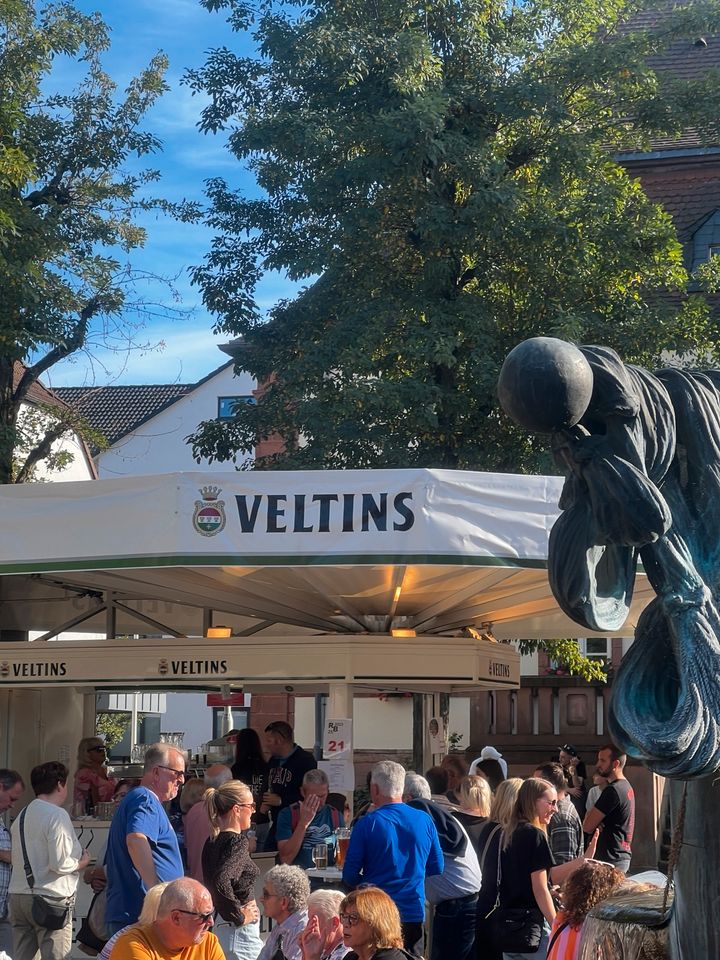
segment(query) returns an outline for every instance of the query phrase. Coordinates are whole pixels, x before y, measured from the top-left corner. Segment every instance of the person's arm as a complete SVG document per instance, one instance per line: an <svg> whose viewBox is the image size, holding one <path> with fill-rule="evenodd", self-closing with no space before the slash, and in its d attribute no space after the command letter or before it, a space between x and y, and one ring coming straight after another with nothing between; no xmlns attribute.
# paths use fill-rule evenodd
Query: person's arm
<svg viewBox="0 0 720 960"><path fill-rule="evenodd" d="M442 874L445 868L444 856L440 846L438 834L435 826L431 820L432 834L432 843L431 848L425 868L425 876L430 877Z"/></svg>
<svg viewBox="0 0 720 960"><path fill-rule="evenodd" d="M11 864L12 862L12 858L11 849L6 849L8 850L2 849L4 850L0 850L0 862Z"/></svg>
<svg viewBox="0 0 720 960"><path fill-rule="evenodd" d="M593 859L595 854L599 833L596 829L584 855L567 862L550 867L549 873L550 879L553 884L562 884L567 878L572 873L585 863L589 859Z"/></svg>
<svg viewBox="0 0 720 960"><path fill-rule="evenodd" d="M539 870L531 872L531 883L534 896L538 907L541 911L549 924L552 925L556 913L553 901L548 886L548 872L545 870Z"/></svg>
<svg viewBox="0 0 720 960"><path fill-rule="evenodd" d="M63 809L61 817L55 817L47 834L48 850L48 866L51 871L60 875L74 874L83 869L89 864L90 858L88 851L81 848L73 830L68 816Z"/></svg>
<svg viewBox="0 0 720 960"><path fill-rule="evenodd" d="M583 829L585 833L592 833L601 826L603 820L618 804L619 800L616 791L612 785L608 785L601 793L595 805L591 810L587 812L583 821Z"/></svg>
<svg viewBox="0 0 720 960"><path fill-rule="evenodd" d="M147 836L140 833L129 833L126 837L126 844L129 856L135 868L139 873L146 891L159 882L152 855L152 851Z"/></svg>
<svg viewBox="0 0 720 960"><path fill-rule="evenodd" d="M278 855L281 863L290 865L294 863L300 851L308 828L320 808L320 799L316 796L311 796L300 802L298 822L295 829L291 834L292 815L290 807L282 810L278 819L277 838Z"/></svg>

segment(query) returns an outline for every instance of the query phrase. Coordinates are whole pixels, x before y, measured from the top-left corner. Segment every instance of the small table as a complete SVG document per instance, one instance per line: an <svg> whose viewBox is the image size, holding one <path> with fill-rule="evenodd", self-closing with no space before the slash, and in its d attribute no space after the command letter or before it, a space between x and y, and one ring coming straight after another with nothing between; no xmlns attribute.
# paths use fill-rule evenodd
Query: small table
<svg viewBox="0 0 720 960"><path fill-rule="evenodd" d="M317 889L322 887L326 888L343 889L342 884L342 871L336 867L329 867L322 869L313 867L307 869L306 873L311 883L312 889Z"/></svg>

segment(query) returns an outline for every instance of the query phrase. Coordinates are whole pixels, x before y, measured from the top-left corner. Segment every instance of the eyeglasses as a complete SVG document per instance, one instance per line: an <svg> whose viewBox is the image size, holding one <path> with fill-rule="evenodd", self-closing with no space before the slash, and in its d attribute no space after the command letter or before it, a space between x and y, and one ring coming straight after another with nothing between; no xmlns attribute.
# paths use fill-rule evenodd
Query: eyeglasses
<svg viewBox="0 0 720 960"><path fill-rule="evenodd" d="M206 913L184 910L176 907L176 912L192 916L200 920L202 924L207 925L211 924L213 922L214 910Z"/></svg>
<svg viewBox="0 0 720 960"><path fill-rule="evenodd" d="M277 894L269 891L263 887L262 892L261 899L266 899L272 897L278 897L281 896Z"/></svg>
<svg viewBox="0 0 720 960"><path fill-rule="evenodd" d="M247 807L251 809L251 810L255 810L256 809L256 805L253 801L252 803L241 803L235 804L239 807Z"/></svg>
<svg viewBox="0 0 720 960"><path fill-rule="evenodd" d="M99 745L88 748L89 752L98 751L106 752L106 747L103 745Z"/></svg>
<svg viewBox="0 0 720 960"><path fill-rule="evenodd" d="M359 915L355 914L340 913L339 918L343 926L347 926L352 927L359 923L362 918Z"/></svg>
<svg viewBox="0 0 720 960"><path fill-rule="evenodd" d="M163 765L156 765L159 769L164 769L174 774L176 779L184 779L185 775L185 771L176 769L169 766Z"/></svg>

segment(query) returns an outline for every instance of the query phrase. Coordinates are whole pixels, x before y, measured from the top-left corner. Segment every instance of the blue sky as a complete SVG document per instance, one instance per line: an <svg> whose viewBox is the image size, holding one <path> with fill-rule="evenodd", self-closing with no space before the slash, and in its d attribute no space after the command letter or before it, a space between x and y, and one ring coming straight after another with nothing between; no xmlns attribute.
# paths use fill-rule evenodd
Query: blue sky
<svg viewBox="0 0 720 960"><path fill-rule="evenodd" d="M252 178L226 150L224 136L202 135L195 127L204 101L179 82L186 68L203 65L208 50L225 45L242 54L252 52L252 38L232 33L223 13L209 13L195 0L74 0L83 12L99 11L111 29L112 44L104 60L105 69L122 90L131 77L139 72L159 49L171 59L167 79L170 89L149 115L147 125L164 143L163 153L151 157L145 165L159 169L163 176L157 192L170 198L203 199L203 181L212 176L221 176L250 194L258 191ZM149 232L146 247L134 257L136 264L165 276L180 275L176 282L183 308L191 313L187 319L153 319L139 335L140 340L165 343L161 350L115 354L94 347L95 363L86 353L55 367L46 378L50 385L194 382L228 359L216 346L226 338L215 338L211 332L212 318L204 311L198 289L190 285L187 267L200 262L210 243L211 233L200 225L182 225L171 220L151 218L143 222ZM258 303L266 309L283 297L291 295L293 288L283 276L267 275L258 290ZM60 63L54 83L61 83L71 68ZM158 288L156 298L168 296Z"/></svg>

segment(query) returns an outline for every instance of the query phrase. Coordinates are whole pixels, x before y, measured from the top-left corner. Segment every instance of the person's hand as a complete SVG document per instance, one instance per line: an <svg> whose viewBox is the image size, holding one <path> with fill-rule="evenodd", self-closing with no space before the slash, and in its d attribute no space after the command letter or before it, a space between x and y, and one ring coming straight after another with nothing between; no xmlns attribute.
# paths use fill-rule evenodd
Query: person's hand
<svg viewBox="0 0 720 960"><path fill-rule="evenodd" d="M85 883L89 884L94 892L98 892L106 887L107 883L104 867L100 866L87 867L83 877Z"/></svg>
<svg viewBox="0 0 720 960"><path fill-rule="evenodd" d="M600 829L598 827L594 832L590 841L585 851L585 859L594 859L596 851L597 844L600 833Z"/></svg>
<svg viewBox="0 0 720 960"><path fill-rule="evenodd" d="M91 857L89 852L87 849L83 849L81 857L78 863L78 870L84 870L90 863Z"/></svg>
<svg viewBox="0 0 720 960"><path fill-rule="evenodd" d="M301 801L299 811L299 823L304 828L308 827L317 813L321 805L319 797L312 795Z"/></svg>
<svg viewBox="0 0 720 960"><path fill-rule="evenodd" d="M303 960L320 960L322 955L323 939L321 933L317 915L314 915L299 938Z"/></svg>
<svg viewBox="0 0 720 960"><path fill-rule="evenodd" d="M260 915L259 913L259 909L255 900L253 899L243 906L241 908L245 923L253 923L259 920Z"/></svg>
<svg viewBox="0 0 720 960"><path fill-rule="evenodd" d="M582 797L583 792L581 787L569 787L566 792L570 795L574 797L578 798Z"/></svg>
<svg viewBox="0 0 720 960"><path fill-rule="evenodd" d="M263 794L262 801L263 805L267 807L279 807L282 801L280 796L272 792L267 792Z"/></svg>

